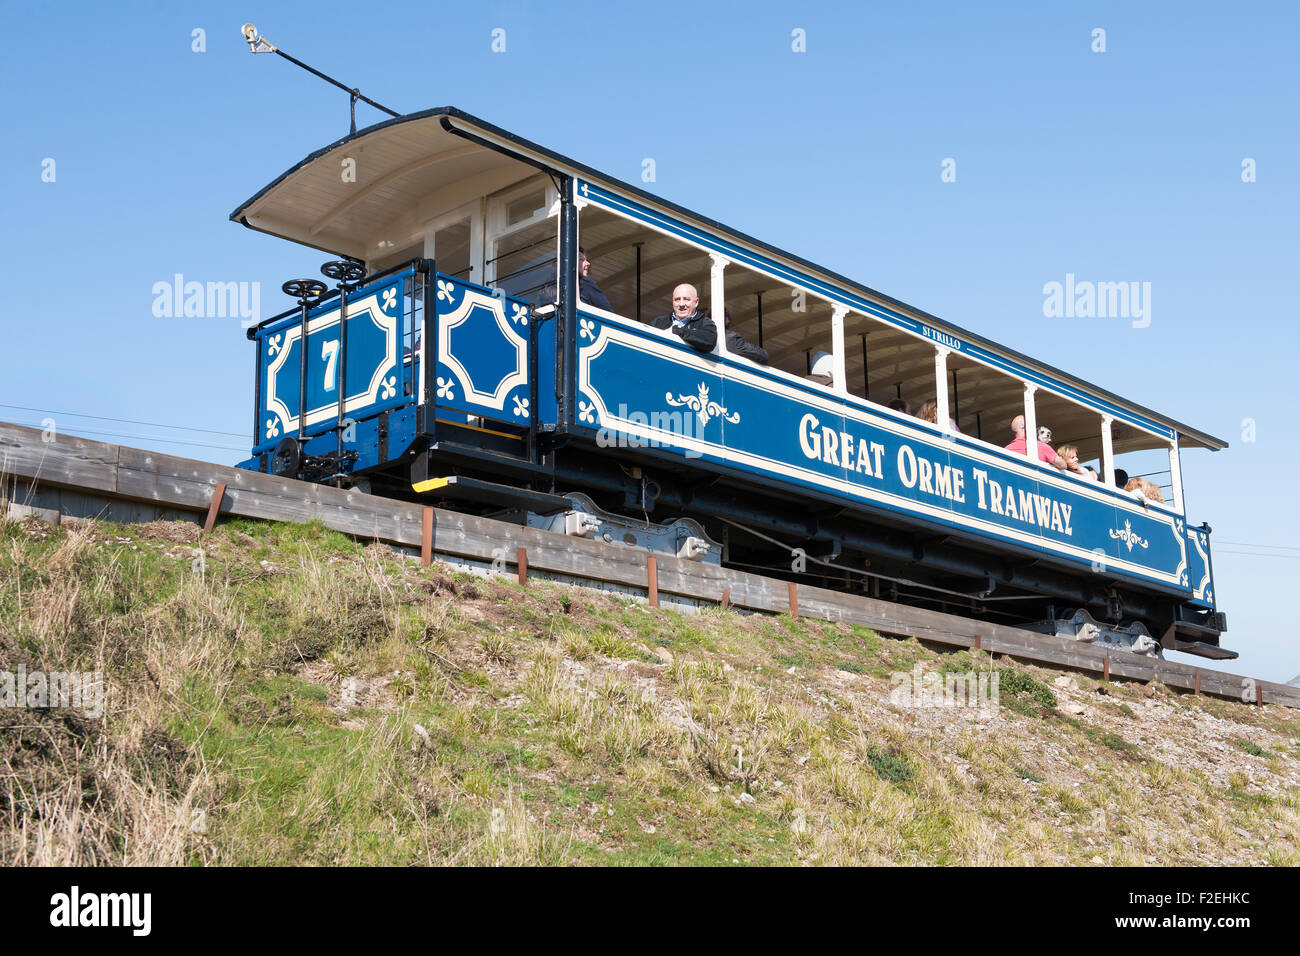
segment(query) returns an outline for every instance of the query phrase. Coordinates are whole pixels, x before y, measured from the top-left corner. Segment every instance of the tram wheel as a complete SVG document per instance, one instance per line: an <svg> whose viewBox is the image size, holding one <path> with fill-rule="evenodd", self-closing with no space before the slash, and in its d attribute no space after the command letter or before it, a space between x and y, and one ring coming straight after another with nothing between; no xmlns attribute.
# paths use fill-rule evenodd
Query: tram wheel
<svg viewBox="0 0 1300 956"><path fill-rule="evenodd" d="M273 474L280 477L297 477L300 469L302 460L301 449L297 440L291 437L285 437L276 446L271 458L270 469Z"/></svg>

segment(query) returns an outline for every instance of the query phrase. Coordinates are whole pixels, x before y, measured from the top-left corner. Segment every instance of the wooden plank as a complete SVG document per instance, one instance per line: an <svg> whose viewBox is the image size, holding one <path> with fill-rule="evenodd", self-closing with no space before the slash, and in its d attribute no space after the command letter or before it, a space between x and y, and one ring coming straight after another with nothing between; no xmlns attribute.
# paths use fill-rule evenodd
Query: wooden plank
<svg viewBox="0 0 1300 956"><path fill-rule="evenodd" d="M984 650L1094 673L1103 673L1109 650L1067 639L937 612L895 605L862 596L800 586L801 615L865 625L885 633L902 634L952 646L974 647L977 634ZM1195 688L1196 665L1125 655L1110 658L1112 676L1145 682L1155 678L1172 687L1191 690ZM1202 672L1205 691L1239 700L1244 677L1214 672L1212 685L1207 678L1211 672ZM1267 682L1254 682L1253 686L1263 687L1264 699L1300 707L1300 691ZM726 573L748 578L743 571ZM775 605L770 599L759 603Z"/></svg>
<svg viewBox="0 0 1300 956"><path fill-rule="evenodd" d="M433 508L426 506L422 510L421 555L421 563L427 567L431 565L433 553L434 525L435 517Z"/></svg>
<svg viewBox="0 0 1300 956"><path fill-rule="evenodd" d="M660 556L658 562L659 588L663 592L689 597L709 598L725 589L729 590L729 600L732 605L753 610L777 612L787 610L785 583L750 573L670 556Z"/></svg>
<svg viewBox="0 0 1300 956"><path fill-rule="evenodd" d="M119 446L66 435L58 435L48 442L43 440L42 430L0 422L0 473L59 486L113 492Z"/></svg>
<svg viewBox="0 0 1300 956"><path fill-rule="evenodd" d="M641 588L646 584L645 560L647 552L622 547L614 548L588 540L435 508L435 551L490 563L500 549L524 547L528 549L530 566L536 569Z"/></svg>
<svg viewBox="0 0 1300 956"><path fill-rule="evenodd" d="M56 525L60 524L61 516L57 509L51 509L29 504L23 504L6 499L0 498L0 515L6 515L10 520L20 521L24 519L33 517L50 524Z"/></svg>
<svg viewBox="0 0 1300 956"><path fill-rule="evenodd" d="M228 485L221 513L270 520L304 522L317 519L333 529L362 538L386 540L414 546L420 544L420 506L376 497L354 490L345 490L217 466L207 479L168 466L176 460L162 455L147 461L135 458L123 449L124 464L118 470L117 493L128 498L205 510L216 485L224 481Z"/></svg>
<svg viewBox="0 0 1300 956"><path fill-rule="evenodd" d="M136 502L107 493L41 485L33 487L25 484L25 478L17 482L16 500L57 511L62 515L63 520L87 518L125 523L145 523L157 520L179 520L195 522L199 520L195 513L163 504Z"/></svg>
<svg viewBox="0 0 1300 956"><path fill-rule="evenodd" d="M527 547L517 547L517 570L518 582L522 587L527 585L528 564Z"/></svg>

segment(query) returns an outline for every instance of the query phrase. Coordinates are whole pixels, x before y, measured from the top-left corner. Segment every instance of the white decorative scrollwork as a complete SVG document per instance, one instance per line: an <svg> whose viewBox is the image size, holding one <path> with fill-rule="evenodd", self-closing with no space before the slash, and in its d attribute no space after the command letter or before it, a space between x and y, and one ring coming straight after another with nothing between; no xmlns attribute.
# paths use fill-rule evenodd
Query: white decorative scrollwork
<svg viewBox="0 0 1300 956"><path fill-rule="evenodd" d="M595 339L595 322L585 318L580 320L580 338Z"/></svg>
<svg viewBox="0 0 1300 956"><path fill-rule="evenodd" d="M594 404L584 401L579 401L579 420L585 423L592 424L596 424L595 408Z"/></svg>
<svg viewBox="0 0 1300 956"><path fill-rule="evenodd" d="M523 417L527 417L529 408L529 399L525 398L521 400L518 396L512 396L514 407L513 411L516 416Z"/></svg>
<svg viewBox="0 0 1300 956"><path fill-rule="evenodd" d="M740 415L736 413L730 413L728 409L709 399L709 390L707 384L701 383L698 387L697 395L679 395L675 400L671 393L666 393L666 402L675 407L688 407L696 413L701 426L705 426L712 417L720 417L727 422L734 424L740 423Z"/></svg>
<svg viewBox="0 0 1300 956"><path fill-rule="evenodd" d="M396 376L390 376L382 382L380 398L384 400L394 397L396 394L396 387L395 389L396 380Z"/></svg>
<svg viewBox="0 0 1300 956"><path fill-rule="evenodd" d="M454 284L447 280L438 280L437 285L437 298L445 301L449 303L452 301L452 294L454 290Z"/></svg>
<svg viewBox="0 0 1300 956"><path fill-rule="evenodd" d="M1149 546L1147 540L1142 537L1132 530L1131 522L1126 519L1124 528L1119 530L1110 529L1109 533L1111 538L1122 541L1126 544L1129 551L1131 552L1136 544L1145 550Z"/></svg>
<svg viewBox="0 0 1300 956"><path fill-rule="evenodd" d="M518 303L511 303L512 309L511 320L524 326L528 326L528 308Z"/></svg>
<svg viewBox="0 0 1300 956"><path fill-rule="evenodd" d="M386 311L390 310L394 307L396 300L397 292L395 287L390 286L383 291L382 298L382 308Z"/></svg>
<svg viewBox="0 0 1300 956"><path fill-rule="evenodd" d="M278 418L272 417L267 420L266 425L266 438L268 439L276 437L279 435L279 422Z"/></svg>
<svg viewBox="0 0 1300 956"><path fill-rule="evenodd" d="M283 347L281 341L282 337L279 333L270 337L268 341L268 356L273 356L281 352Z"/></svg>
<svg viewBox="0 0 1300 956"><path fill-rule="evenodd" d="M454 382L449 378L437 377L436 397L451 400L455 399L453 388Z"/></svg>

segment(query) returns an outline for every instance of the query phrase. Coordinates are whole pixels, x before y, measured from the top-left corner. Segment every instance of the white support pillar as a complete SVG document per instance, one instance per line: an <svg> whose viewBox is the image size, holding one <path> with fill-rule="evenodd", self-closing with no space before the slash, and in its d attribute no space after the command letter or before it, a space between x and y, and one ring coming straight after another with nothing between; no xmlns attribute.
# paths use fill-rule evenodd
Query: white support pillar
<svg viewBox="0 0 1300 956"><path fill-rule="evenodd" d="M1101 420L1102 428L1101 436L1102 440L1102 464L1103 468L1102 479L1107 486L1114 487L1115 481L1114 454L1112 436L1113 417L1103 415Z"/></svg>
<svg viewBox="0 0 1300 956"><path fill-rule="evenodd" d="M832 350L834 374L833 391L841 395L847 395L847 385L845 351L844 319L848 312L848 308L841 304L834 304L832 314Z"/></svg>
<svg viewBox="0 0 1300 956"><path fill-rule="evenodd" d="M495 274L489 279L487 272L487 261L489 257L485 255L486 242L485 229L485 200L479 200L470 217L470 264L471 270L467 280L483 285L495 285ZM495 263L492 269L495 273Z"/></svg>
<svg viewBox="0 0 1300 956"><path fill-rule="evenodd" d="M946 359L951 350L944 346L936 346L935 360L937 416L937 424L942 433L947 434L951 433L949 410L949 401L948 378Z"/></svg>
<svg viewBox="0 0 1300 956"><path fill-rule="evenodd" d="M1030 462L1039 462L1037 447L1038 439L1034 396L1038 386L1026 383L1024 395L1024 411L1026 444L1025 453Z"/></svg>
<svg viewBox="0 0 1300 956"><path fill-rule="evenodd" d="M1176 434L1174 440L1170 443L1169 454L1173 501L1174 509L1180 513L1185 513L1181 477L1179 445Z"/></svg>
<svg viewBox="0 0 1300 956"><path fill-rule="evenodd" d="M729 263L728 259L716 253L710 253L711 265L710 280L710 296L709 309L717 330L717 343L714 351L719 354L728 354L726 347L724 270Z"/></svg>

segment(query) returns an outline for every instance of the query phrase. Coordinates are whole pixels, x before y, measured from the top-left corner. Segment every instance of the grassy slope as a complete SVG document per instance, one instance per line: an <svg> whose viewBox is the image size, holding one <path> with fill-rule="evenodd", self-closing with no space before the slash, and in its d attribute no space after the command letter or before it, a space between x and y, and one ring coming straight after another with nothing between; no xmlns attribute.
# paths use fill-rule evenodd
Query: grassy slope
<svg viewBox="0 0 1300 956"><path fill-rule="evenodd" d="M963 863L978 864L1300 862L1300 714L1167 693L1163 689L1101 684L1000 660L1002 706L994 713L890 706L890 675L914 666L963 671L992 664L843 625L711 611L691 616L541 581L527 586L426 569L382 546L365 547L319 527L230 521L199 545L195 527L179 524L52 529L34 522L0 524L0 668L103 669L109 692L107 715L97 722L63 712L0 710L0 863L630 864Z"/></svg>

